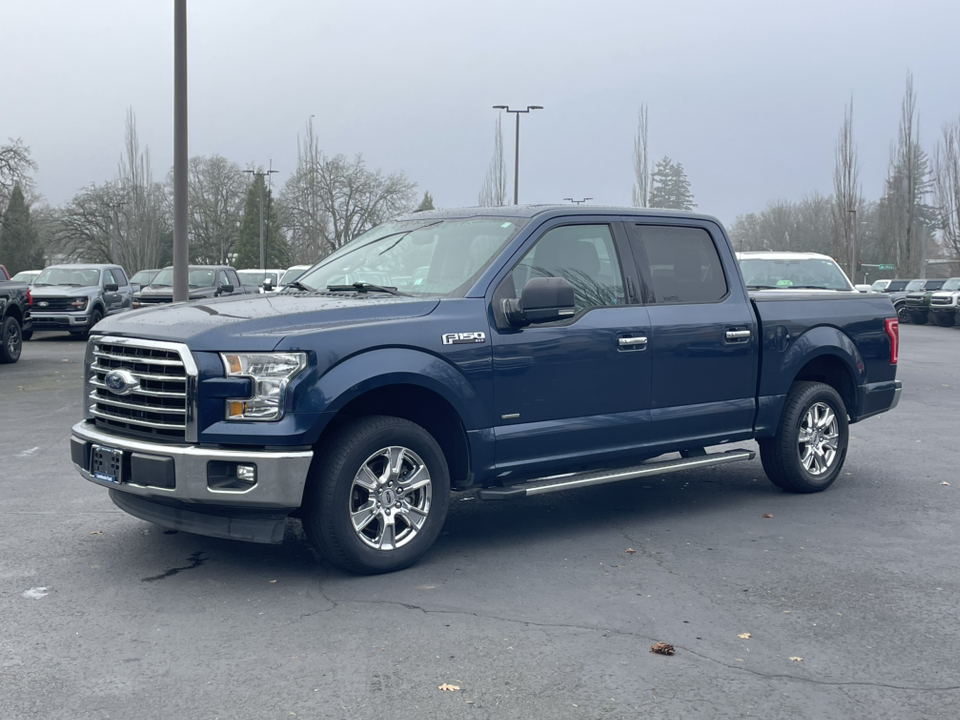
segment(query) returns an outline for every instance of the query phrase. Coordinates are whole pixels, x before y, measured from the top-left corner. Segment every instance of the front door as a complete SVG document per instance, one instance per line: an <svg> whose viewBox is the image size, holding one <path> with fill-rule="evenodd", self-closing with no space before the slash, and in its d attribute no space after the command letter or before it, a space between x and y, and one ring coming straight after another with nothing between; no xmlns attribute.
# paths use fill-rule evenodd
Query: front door
<svg viewBox="0 0 960 720"><path fill-rule="evenodd" d="M723 251L728 267L736 262L717 226L697 221L667 225L662 221L638 223L635 219L627 223L630 244L644 280L652 332L648 350L652 363L651 419L655 438L660 442L694 447L714 444L721 439L750 433L754 417L758 358L758 331L753 309L738 276L728 277L720 258Z"/></svg>
<svg viewBox="0 0 960 720"><path fill-rule="evenodd" d="M620 223L554 224L546 229L500 282L492 298L495 321L492 333L494 376L496 463L503 477L546 474L591 461L600 462L631 456L646 440L650 392L650 355L645 344L650 332L647 310L641 305L627 303L621 259L625 241ZM520 328L511 327L498 310L503 298L516 297L530 277L557 276L567 278L575 288L576 314L569 320Z"/></svg>

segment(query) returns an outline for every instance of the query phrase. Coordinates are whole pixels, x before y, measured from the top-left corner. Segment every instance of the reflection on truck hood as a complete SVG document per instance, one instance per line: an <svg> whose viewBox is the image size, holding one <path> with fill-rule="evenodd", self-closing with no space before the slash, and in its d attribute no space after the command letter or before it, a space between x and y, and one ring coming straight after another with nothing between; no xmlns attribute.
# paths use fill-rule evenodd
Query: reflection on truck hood
<svg viewBox="0 0 960 720"><path fill-rule="evenodd" d="M127 312L109 317L97 326L98 333L181 342L198 351L223 351L241 347L250 351L273 350L284 336L294 334L307 334L337 325L353 324L422 316L432 313L440 301L436 298L329 296L310 294L264 294L177 303ZM234 342L242 336L242 343Z"/></svg>
<svg viewBox="0 0 960 720"><path fill-rule="evenodd" d="M100 289L99 286L80 286L54 285L46 286L42 285L40 286L31 286L31 293L34 298L53 297L70 297L75 296L80 297L87 296L98 293Z"/></svg>

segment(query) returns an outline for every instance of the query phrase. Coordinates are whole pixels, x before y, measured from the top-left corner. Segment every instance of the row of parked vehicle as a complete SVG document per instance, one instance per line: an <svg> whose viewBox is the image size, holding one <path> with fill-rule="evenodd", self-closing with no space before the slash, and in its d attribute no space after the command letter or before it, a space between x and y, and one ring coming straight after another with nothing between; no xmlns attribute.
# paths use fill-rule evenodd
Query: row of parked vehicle
<svg viewBox="0 0 960 720"><path fill-rule="evenodd" d="M135 308L173 301L173 268L141 270L130 278L120 265L78 263L53 265L41 270L22 271L10 278L4 268L0 276L0 362L16 362L20 355L22 342L30 340L35 330L66 331L83 338L104 317ZM229 294L252 294L277 291L286 283L292 282L310 266L304 265L281 270L237 270L227 265L193 265L188 267L189 300L202 299Z"/></svg>
<svg viewBox="0 0 960 720"><path fill-rule="evenodd" d="M953 326L960 321L960 277L944 278L878 280L871 285L871 291L889 295L897 311L901 323L925 324L929 323L944 327Z"/></svg>

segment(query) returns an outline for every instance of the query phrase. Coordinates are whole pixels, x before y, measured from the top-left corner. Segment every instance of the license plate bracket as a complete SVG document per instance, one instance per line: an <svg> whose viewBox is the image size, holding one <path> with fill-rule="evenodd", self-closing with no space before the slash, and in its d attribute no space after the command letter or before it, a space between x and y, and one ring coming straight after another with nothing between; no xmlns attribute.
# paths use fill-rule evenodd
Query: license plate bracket
<svg viewBox="0 0 960 720"><path fill-rule="evenodd" d="M112 484L121 484L123 480L123 451L118 449L94 444L91 448L91 455L90 472L97 479Z"/></svg>

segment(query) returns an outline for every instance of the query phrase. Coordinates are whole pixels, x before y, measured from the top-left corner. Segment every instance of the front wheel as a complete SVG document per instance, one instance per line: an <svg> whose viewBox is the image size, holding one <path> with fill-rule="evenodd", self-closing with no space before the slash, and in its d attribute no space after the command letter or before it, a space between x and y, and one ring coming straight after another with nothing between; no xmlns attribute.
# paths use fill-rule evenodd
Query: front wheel
<svg viewBox="0 0 960 720"><path fill-rule="evenodd" d="M103 312L98 308L93 310L90 320L90 324L88 328L80 334L84 337L89 337L90 332L93 330L97 323L99 323L103 318Z"/></svg>
<svg viewBox="0 0 960 720"><path fill-rule="evenodd" d="M790 492L803 493L819 492L829 487L839 475L843 465L848 445L848 420L845 406L841 397L832 386L818 382L801 381L793 384L787 398L780 424L774 437L759 440L762 464L769 479L780 488Z"/></svg>
<svg viewBox="0 0 960 720"><path fill-rule="evenodd" d="M924 325L928 323L928 316L926 312L922 313L910 313L910 322L914 324Z"/></svg>
<svg viewBox="0 0 960 720"><path fill-rule="evenodd" d="M19 359L22 349L22 336L20 323L15 317L9 316L0 321L0 363L15 363Z"/></svg>
<svg viewBox="0 0 960 720"><path fill-rule="evenodd" d="M933 323L934 324L941 327L949 327L955 325L955 316L953 312L945 313L935 312L931 312L930 317Z"/></svg>
<svg viewBox="0 0 960 720"><path fill-rule="evenodd" d="M425 429L409 421L395 417L373 416L349 421L319 448L309 477L304 506L304 527L308 537L326 559L345 571L369 574L395 571L413 564L430 548L442 529L449 502L450 483L447 463L439 445Z"/></svg>
<svg viewBox="0 0 960 720"><path fill-rule="evenodd" d="M905 305L902 304L896 307L898 319L901 324L905 324L910 322L910 314L906 309Z"/></svg>

